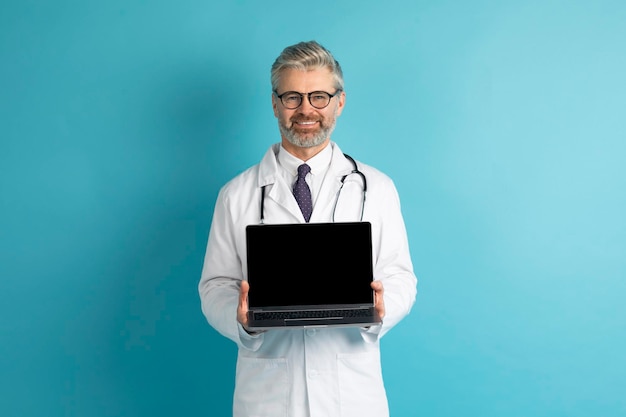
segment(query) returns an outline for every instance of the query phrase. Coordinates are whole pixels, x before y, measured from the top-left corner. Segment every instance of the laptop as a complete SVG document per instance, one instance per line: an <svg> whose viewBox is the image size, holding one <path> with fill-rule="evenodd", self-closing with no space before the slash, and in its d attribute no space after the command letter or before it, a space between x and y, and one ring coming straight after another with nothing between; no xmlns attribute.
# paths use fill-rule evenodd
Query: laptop
<svg viewBox="0 0 626 417"><path fill-rule="evenodd" d="M253 331L277 328L296 328L338 326L369 326L382 322L374 307L374 293L370 285L373 279L371 224L367 222L346 222L340 223L272 224L248 225L246 231L248 280L250 287L248 298L248 328Z"/></svg>

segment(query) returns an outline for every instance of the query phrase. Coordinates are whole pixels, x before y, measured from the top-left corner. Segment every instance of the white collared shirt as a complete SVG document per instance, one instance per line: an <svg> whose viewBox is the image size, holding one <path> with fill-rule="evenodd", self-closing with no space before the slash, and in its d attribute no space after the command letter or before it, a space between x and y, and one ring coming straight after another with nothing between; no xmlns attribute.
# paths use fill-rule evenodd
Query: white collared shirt
<svg viewBox="0 0 626 417"><path fill-rule="evenodd" d="M313 208L318 198L320 189L328 171L332 157L332 146L327 146L316 155L307 161L303 161L291 154L281 145L277 157L278 164L281 168L281 174L286 183L293 187L297 179L297 170L299 166L305 163L311 167L311 171L307 175L305 179L311 190Z"/></svg>

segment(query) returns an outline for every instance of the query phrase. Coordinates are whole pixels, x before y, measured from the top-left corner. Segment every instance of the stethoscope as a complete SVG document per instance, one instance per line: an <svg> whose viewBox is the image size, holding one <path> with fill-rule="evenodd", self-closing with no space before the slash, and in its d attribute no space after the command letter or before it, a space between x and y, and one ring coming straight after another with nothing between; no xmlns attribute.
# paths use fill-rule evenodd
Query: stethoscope
<svg viewBox="0 0 626 417"><path fill-rule="evenodd" d="M361 177L363 183L360 216L360 221L364 220L363 219L364 209L366 197L367 187L367 183L365 175L359 170L356 161L349 155L344 153L345 158L351 162L353 166L353 170L349 173L342 176L341 180L341 185L336 195L335 202L333 207L332 216L332 222L335 222L335 213L341 192L345 183L346 178L350 175L356 174ZM260 224L264 224L264 211L265 189L268 185L264 185L261 190L260 220Z"/></svg>

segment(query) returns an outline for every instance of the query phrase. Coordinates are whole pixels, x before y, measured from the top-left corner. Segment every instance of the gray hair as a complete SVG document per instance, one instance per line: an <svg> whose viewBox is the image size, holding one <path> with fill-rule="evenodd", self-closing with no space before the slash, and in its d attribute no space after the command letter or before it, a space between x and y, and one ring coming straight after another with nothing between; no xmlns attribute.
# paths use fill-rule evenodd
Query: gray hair
<svg viewBox="0 0 626 417"><path fill-rule="evenodd" d="M334 78L335 84L335 88L343 90L344 83L342 70L338 62L328 50L314 40L307 42L302 42L285 48L272 65L271 72L271 82L273 91L277 90L281 74L286 69L293 69L305 71L322 68L328 68L331 72Z"/></svg>

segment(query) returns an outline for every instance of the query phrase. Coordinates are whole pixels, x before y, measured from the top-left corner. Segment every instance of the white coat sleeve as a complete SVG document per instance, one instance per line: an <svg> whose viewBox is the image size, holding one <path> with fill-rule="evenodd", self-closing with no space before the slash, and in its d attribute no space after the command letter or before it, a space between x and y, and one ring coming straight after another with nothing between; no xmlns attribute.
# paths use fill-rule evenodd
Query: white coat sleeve
<svg viewBox="0 0 626 417"><path fill-rule="evenodd" d="M375 201L367 200L371 204L375 204L379 210L373 221L373 241L378 243L374 247L375 253L374 279L383 282L384 292L385 315L382 325L372 327L361 332L367 342L374 342L402 320L410 311L415 301L417 280L413 271L405 225L402 215L399 196L393 182L388 178L383 182L382 187L376 187Z"/></svg>
<svg viewBox="0 0 626 417"><path fill-rule="evenodd" d="M243 279L242 262L237 249L236 228L228 209L228 202L227 191L223 187L217 198L208 241L201 278L198 286L202 310L209 324L221 334L235 342L240 347L250 350L256 350L261 346L263 339L263 334L252 336L244 331L237 319L237 310L241 280Z"/></svg>

